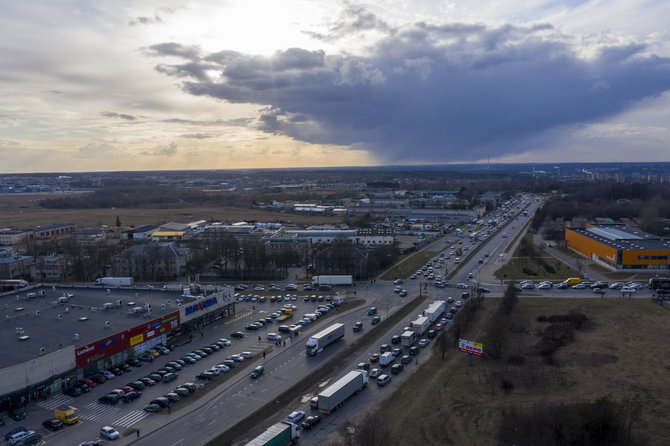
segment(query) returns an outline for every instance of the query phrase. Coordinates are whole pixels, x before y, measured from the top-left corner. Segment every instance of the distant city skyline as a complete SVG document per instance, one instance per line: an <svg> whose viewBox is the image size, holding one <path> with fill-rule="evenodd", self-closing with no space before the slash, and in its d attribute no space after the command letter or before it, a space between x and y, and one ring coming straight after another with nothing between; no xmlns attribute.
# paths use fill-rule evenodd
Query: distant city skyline
<svg viewBox="0 0 670 446"><path fill-rule="evenodd" d="M382 0L374 3L295 0L279 1L199 1L167 3L160 1L28 1L0 3L0 173L261 168L507 162L631 162L668 160L670 133L670 3L659 1L542 0L534 2L480 0L452 2Z"/></svg>

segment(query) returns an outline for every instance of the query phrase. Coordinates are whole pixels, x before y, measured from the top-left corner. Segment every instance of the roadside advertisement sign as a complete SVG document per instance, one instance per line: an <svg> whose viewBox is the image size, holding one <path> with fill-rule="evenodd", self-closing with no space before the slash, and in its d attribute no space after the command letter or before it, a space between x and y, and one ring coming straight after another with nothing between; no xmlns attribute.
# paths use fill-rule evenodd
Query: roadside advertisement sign
<svg viewBox="0 0 670 446"><path fill-rule="evenodd" d="M483 353L483 344L470 341L462 339L459 339L459 348L458 346L459 351L481 357Z"/></svg>

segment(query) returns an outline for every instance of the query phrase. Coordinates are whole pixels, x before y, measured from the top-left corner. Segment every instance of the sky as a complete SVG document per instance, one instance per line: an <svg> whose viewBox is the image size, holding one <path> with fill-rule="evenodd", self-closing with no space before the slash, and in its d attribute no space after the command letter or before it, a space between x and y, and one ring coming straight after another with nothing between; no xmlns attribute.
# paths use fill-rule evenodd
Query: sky
<svg viewBox="0 0 670 446"><path fill-rule="evenodd" d="M112 0L0 0L0 173L258 168L512 162L669 161L670 149L670 3L666 0L571 0L497 1L379 0L372 2L305 0L197 0L185 2Z"/></svg>

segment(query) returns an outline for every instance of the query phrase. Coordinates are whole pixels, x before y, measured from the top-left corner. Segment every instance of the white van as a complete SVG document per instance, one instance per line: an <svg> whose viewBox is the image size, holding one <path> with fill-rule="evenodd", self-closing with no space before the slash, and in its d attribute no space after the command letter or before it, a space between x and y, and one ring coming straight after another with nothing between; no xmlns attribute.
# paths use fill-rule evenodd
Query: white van
<svg viewBox="0 0 670 446"><path fill-rule="evenodd" d="M18 443L24 438L35 433L34 431L23 431L14 434L8 438L9 445L10 444L16 444Z"/></svg>

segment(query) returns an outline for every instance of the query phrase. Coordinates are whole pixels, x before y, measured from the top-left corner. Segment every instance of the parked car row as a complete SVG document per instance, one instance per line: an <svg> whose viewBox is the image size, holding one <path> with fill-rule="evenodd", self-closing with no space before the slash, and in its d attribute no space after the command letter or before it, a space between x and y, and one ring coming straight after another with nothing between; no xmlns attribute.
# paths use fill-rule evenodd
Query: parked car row
<svg viewBox="0 0 670 446"><path fill-rule="evenodd" d="M174 389L173 391L167 393L163 396L153 399L149 404L144 407L144 411L152 413L160 412L164 408L169 408L173 402L179 401L183 398L201 389L203 384L197 384L188 382L182 384Z"/></svg>

